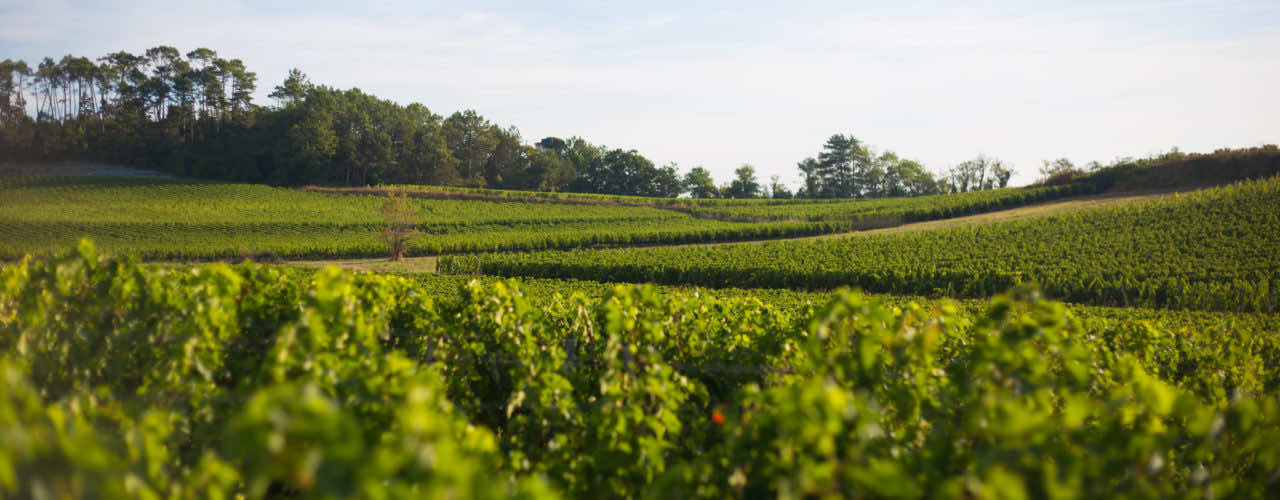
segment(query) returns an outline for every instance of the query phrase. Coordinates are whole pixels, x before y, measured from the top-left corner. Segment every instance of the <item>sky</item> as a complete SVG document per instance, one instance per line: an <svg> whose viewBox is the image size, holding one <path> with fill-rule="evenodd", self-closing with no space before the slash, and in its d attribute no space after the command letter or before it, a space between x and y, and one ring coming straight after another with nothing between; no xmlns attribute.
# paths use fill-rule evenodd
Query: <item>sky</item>
<svg viewBox="0 0 1280 500"><path fill-rule="evenodd" d="M1043 160L1067 157L1078 164L1157 154L1173 147L1192 152L1280 143L1280 2L1275 1L869 2L648 1L644 2L379 2L373 6L350 1L236 2L0 0L0 58L22 58L30 63L67 54L95 58L121 49L136 53L157 45L214 48L224 58L239 58L259 76L257 103L271 104L266 94L296 67L318 84L360 90L405 104L418 101L442 116L470 108L503 127L515 125L529 144L545 136L580 136L595 144L637 150L659 165L675 162L682 171L704 165L723 183L743 164L752 164L763 181L775 174L794 188L800 184L796 162L817 154L830 134L852 134L878 151L892 151L938 172L981 154L1001 159L1015 167L1014 186L1034 181Z"/></svg>

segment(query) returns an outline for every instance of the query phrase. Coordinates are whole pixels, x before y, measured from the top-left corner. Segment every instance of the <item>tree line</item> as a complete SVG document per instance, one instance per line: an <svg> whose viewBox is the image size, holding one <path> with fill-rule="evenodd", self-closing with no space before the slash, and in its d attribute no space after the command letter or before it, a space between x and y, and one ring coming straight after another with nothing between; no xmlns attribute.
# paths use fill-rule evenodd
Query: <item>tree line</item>
<svg viewBox="0 0 1280 500"><path fill-rule="evenodd" d="M852 135L835 134L829 138L816 158L806 158L797 164L804 180L797 196L813 198L843 198L912 196L973 191L1006 187L1014 170L1001 160L982 155L954 166L948 172L936 176L918 162L900 157L889 150L876 155L873 149Z"/></svg>
<svg viewBox="0 0 1280 500"><path fill-rule="evenodd" d="M791 198L849 198L923 195L1005 187L1012 172L1001 160L983 157L963 163L936 177L919 163L888 152L878 154L853 136L832 135L818 155L797 164L805 183L794 193L776 177L763 184L750 164L739 167L730 183L717 186L708 169L698 166L682 174L674 163L658 166L635 150L595 145L579 137L549 137L527 144L517 128L498 126L471 109L443 116L418 103L403 105L353 89L343 90L313 83L296 68L269 94L275 105L262 106L252 102L258 79L239 59L225 58L207 47L184 53L173 47L158 46L136 55L122 50L94 59L67 55L58 60L46 57L33 68L23 61L0 61L0 157L12 160L77 159L117 163L185 176L280 185L322 184L329 185L420 184L668 197Z"/></svg>

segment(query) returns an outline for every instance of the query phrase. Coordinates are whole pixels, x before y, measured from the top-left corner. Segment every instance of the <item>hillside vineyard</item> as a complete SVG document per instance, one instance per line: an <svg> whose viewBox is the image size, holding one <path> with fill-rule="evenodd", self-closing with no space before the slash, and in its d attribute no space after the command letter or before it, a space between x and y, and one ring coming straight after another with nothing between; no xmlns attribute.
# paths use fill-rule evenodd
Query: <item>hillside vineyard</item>
<svg viewBox="0 0 1280 500"><path fill-rule="evenodd" d="M1112 167L1038 186L885 199L688 199L416 185L288 188L176 178L0 176L0 498L405 498L1271 498L1280 485L1280 187L1280 154L1269 147ZM383 237L399 222L411 231L408 262L391 261Z"/></svg>
<svg viewBox="0 0 1280 500"><path fill-rule="evenodd" d="M289 258L329 258L379 256L385 251L377 236L385 224L377 210L382 197L327 194L256 185L183 180L74 177L0 178L0 258L17 259L27 253L52 254L74 245L80 237L91 237L106 251L138 254L149 259L215 259L267 251ZM496 201L414 198L424 236L410 242L410 255L592 247L599 245L636 245L698 243L799 237L849 231L869 225L892 225L911 220L928 220L1001 209L1061 197L1079 190L1073 186L1031 189L1004 189L948 196L859 201L804 200L778 208L786 211L757 221L746 213L704 214L701 208L673 208L671 199L624 197L631 202L621 206L611 197L578 195L558 197L589 200L595 203L546 203L543 196L509 197ZM747 209L716 200L720 211ZM813 216L798 215L808 209Z"/></svg>
<svg viewBox="0 0 1280 500"><path fill-rule="evenodd" d="M477 272L494 275L717 286L828 289L850 286L877 293L986 297L1022 282L1038 283L1048 297L1075 302L1119 306L1141 306L1276 313L1280 305L1280 177L1201 191L1150 202L1042 218L899 234L855 236L841 239L677 248L595 250L447 257L440 260L441 271L459 273Z"/></svg>

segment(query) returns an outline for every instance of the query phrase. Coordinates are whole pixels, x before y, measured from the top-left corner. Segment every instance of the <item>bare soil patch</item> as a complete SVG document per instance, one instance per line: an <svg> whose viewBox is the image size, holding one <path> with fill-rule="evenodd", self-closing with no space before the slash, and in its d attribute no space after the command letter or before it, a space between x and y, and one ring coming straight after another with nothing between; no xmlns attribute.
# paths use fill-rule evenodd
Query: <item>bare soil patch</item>
<svg viewBox="0 0 1280 500"><path fill-rule="evenodd" d="M318 268L333 265L346 270L357 271L371 271L385 273L434 273L436 269L437 256L424 256L422 257L407 257L397 263L386 258L344 259L326 260L308 260L288 261L287 264L297 266Z"/></svg>

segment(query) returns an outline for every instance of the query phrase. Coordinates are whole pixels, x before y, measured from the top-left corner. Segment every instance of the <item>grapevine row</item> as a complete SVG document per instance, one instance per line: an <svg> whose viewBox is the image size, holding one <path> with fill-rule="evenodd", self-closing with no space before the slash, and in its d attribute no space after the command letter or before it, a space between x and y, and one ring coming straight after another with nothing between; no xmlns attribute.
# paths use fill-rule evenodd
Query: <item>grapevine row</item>
<svg viewBox="0 0 1280 500"><path fill-rule="evenodd" d="M68 256L4 267L0 274L0 394L0 489L6 496L193 497L523 497L527 498L841 496L917 497L1062 496L1192 497L1266 495L1280 478L1280 379L1273 361L1280 351L1275 329L1221 334L1239 325L1173 333L1136 322L1086 321L1022 288L969 315L950 305L887 304L843 291L812 312L798 317L752 298L722 298L620 285L597 299L580 294L534 300L515 283L468 284L449 297L426 293L412 280L328 269L313 274L254 264L159 268L100 258L89 244Z"/></svg>
<svg viewBox="0 0 1280 500"><path fill-rule="evenodd" d="M628 282L648 282L710 286L827 289L850 286L877 293L986 297L1024 282L1038 282L1048 296L1068 301L1104 305L1277 312L1280 304L1280 177L1124 206L1035 219L883 235L863 235L838 239L677 248L592 250L444 257L437 266L444 272Z"/></svg>
<svg viewBox="0 0 1280 500"><path fill-rule="evenodd" d="M337 258L385 255L378 235L386 225L377 209L385 198L378 196L347 196L250 185L166 179L30 177L0 179L0 260L14 260L27 253L50 254L88 236L110 251L139 254L148 259L215 259L267 252L290 258ZM410 242L410 255L756 240L808 236L896 225L909 220L942 218L1008 207L1071 193L1070 188L1005 189L947 196L860 201L848 200L683 200L698 206L660 204L653 206L539 203L517 197L495 201L412 198L424 235ZM753 212L712 213L715 207ZM771 220L760 224L729 220Z"/></svg>

